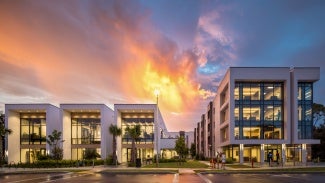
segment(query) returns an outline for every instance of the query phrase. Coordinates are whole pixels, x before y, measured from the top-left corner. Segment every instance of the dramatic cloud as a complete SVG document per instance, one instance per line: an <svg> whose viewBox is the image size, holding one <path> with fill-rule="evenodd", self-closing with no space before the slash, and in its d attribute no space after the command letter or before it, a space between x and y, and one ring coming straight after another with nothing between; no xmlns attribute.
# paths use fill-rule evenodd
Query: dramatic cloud
<svg viewBox="0 0 325 183"><path fill-rule="evenodd" d="M0 22L4 25L0 32L1 85L1 100L6 103L25 102L76 103L88 102L105 103L111 106L115 103L152 103L156 101L153 92L156 88L162 90L159 99L160 108L163 113L181 114L186 110L197 110L196 107L201 97L206 97L209 92L200 89L200 84L196 81L197 57L191 50L180 50L175 42L166 37L157 30L148 19L148 11L135 2L111 1L28 1L14 2L6 1L1 4L0 11ZM179 118L175 124L179 127L184 126L184 121ZM169 122L168 114L164 119Z"/></svg>
<svg viewBox="0 0 325 183"><path fill-rule="evenodd" d="M83 1L73 0L42 1L28 0L15 1L3 0L0 4L0 111L5 103L49 102L54 104L65 103L104 103L111 107L116 103L156 103L155 89L160 89L159 105L169 130L192 130L200 119L201 114L205 112L207 104L214 96L219 83L229 66L321 66L321 81L315 85L315 102L325 103L322 93L324 93L324 61L325 29L324 20L325 16L324 1L230 1L204 1L190 0L186 1L144 0L135 1L119 0L114 1L96 0Z"/></svg>

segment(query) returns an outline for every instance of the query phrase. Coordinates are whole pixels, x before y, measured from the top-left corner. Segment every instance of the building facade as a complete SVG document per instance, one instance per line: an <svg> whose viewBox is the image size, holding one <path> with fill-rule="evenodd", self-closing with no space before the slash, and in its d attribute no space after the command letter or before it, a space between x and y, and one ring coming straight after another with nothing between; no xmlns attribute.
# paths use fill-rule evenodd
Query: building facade
<svg viewBox="0 0 325 183"><path fill-rule="evenodd" d="M174 151L175 143L181 132L169 132L166 127L165 123L161 114L159 108L156 104L114 104L114 112L115 122L118 127L122 129L122 135L117 138L117 152L118 161L124 163L130 161L131 157L132 140L128 135L125 129L128 127L133 127L136 125L140 125L141 129L141 133L140 138L136 141L137 157L143 161L154 158L158 153L158 157L168 159L177 156L177 153ZM184 132L180 134L184 134L185 141L188 147L194 142L194 132Z"/></svg>
<svg viewBox="0 0 325 183"><path fill-rule="evenodd" d="M6 128L13 130L13 133L8 136L6 144L8 163L16 162L29 162L31 163L37 160L38 155L50 154L50 148L46 141L47 136L51 134L55 130L62 132L62 138L64 142L60 144L63 149L63 159L82 160L87 149L96 149L101 158L105 159L107 155L112 153L109 146L113 138L108 133L108 126L113 123L113 111L104 104L61 104L60 108L49 104L5 104Z"/></svg>
<svg viewBox="0 0 325 183"><path fill-rule="evenodd" d="M213 102L215 107L215 139L217 152L224 151L227 157L241 163L253 161L262 162L267 161L267 154L271 153L273 160L306 162L310 158L311 152L310 144L316 144L321 142L312 138L312 115L313 93L313 83L319 79L320 73L320 68L288 68L284 67L278 68L242 68L230 67L219 86L216 96Z"/></svg>
<svg viewBox="0 0 325 183"><path fill-rule="evenodd" d="M8 159L8 163L27 162L32 162L36 161L37 155L40 154L44 155L49 152L49 147L46 141L47 135L52 133L53 129L58 129L56 130L62 131L62 125L60 122L60 109L57 107L50 104L5 104L5 127L14 131L6 139L6 154Z"/></svg>
<svg viewBox="0 0 325 183"><path fill-rule="evenodd" d="M141 135L139 139L136 143L138 157L144 161L147 159L152 159L156 154L160 158L172 158L178 155L174 150L176 139L183 134L186 143L189 148L194 139L193 132L169 132L166 127L159 109L156 104L115 104L113 110L103 104L60 104L60 108L50 104L5 104L5 127L14 131L6 138L5 149L8 163L29 162L31 163L37 160L37 155L45 155L50 153L50 148L45 139L55 130L62 132L62 139L64 142L60 144L63 149L63 159L80 160L84 159L86 151L95 149L103 160L113 153L117 153L118 161L123 163L130 161L131 155L131 139L126 132L126 127L133 127L139 123L141 127ZM112 124L116 125L122 129L122 135L117 138L117 152L112 152L112 136L109 132L109 126Z"/></svg>

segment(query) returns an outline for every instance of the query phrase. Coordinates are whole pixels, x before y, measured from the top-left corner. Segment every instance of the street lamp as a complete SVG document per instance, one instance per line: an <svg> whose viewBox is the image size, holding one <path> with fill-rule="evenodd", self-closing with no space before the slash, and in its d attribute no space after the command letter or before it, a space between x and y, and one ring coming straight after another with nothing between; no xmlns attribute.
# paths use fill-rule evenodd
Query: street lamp
<svg viewBox="0 0 325 183"><path fill-rule="evenodd" d="M158 163L159 159L158 157L159 153L158 149L159 147L158 142L159 138L158 136L159 132L158 117L158 97L160 93L159 89L155 89L154 92L154 93L156 96L156 115L155 126L155 130L156 136L155 134L156 142L156 164L157 168L159 165L159 161Z"/></svg>

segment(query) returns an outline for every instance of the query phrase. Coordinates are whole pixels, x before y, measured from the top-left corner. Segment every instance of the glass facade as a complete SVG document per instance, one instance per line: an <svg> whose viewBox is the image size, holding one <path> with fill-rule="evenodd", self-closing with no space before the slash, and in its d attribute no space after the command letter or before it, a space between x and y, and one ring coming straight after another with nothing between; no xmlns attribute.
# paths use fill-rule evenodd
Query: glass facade
<svg viewBox="0 0 325 183"><path fill-rule="evenodd" d="M101 148L100 149L101 141L101 117L99 112L94 112L92 113L71 113L71 142L72 146L71 151L71 159L74 160L79 160L84 159L86 149L96 149L97 153L100 154Z"/></svg>
<svg viewBox="0 0 325 183"><path fill-rule="evenodd" d="M131 147L132 141L131 137L127 134L126 129L128 127L132 128L136 125L140 125L141 133L140 137L136 140L137 154L137 158L141 158L143 162L144 161L153 158L155 153L154 150L154 113L122 113L121 116L122 122L121 120L122 138L122 162L129 162L131 159Z"/></svg>
<svg viewBox="0 0 325 183"><path fill-rule="evenodd" d="M136 117L128 117L126 116L122 117L122 143L125 144L131 144L132 140L128 135L125 130L128 127L133 128L135 125L140 124L141 128L141 134L139 140L138 138L138 143L143 144L153 144L154 142L154 121L153 114L152 114L148 116L143 116L142 114L140 118Z"/></svg>
<svg viewBox="0 0 325 183"><path fill-rule="evenodd" d="M32 115L28 114L30 115L21 115L25 117L21 117L20 122L20 138L21 136L20 144L46 144L46 123L45 114L43 115Z"/></svg>
<svg viewBox="0 0 325 183"><path fill-rule="evenodd" d="M22 146L20 150L20 161L23 162L31 163L37 160L37 156L40 155L45 155L46 153L46 114L44 113L21 113L20 116L20 143Z"/></svg>
<svg viewBox="0 0 325 183"><path fill-rule="evenodd" d="M283 119L283 82L236 82L234 91L235 105L234 115L235 117L235 129L234 131L235 139L283 139L284 120Z"/></svg>
<svg viewBox="0 0 325 183"><path fill-rule="evenodd" d="M301 139L312 139L312 133L313 127L312 114L313 94L313 84L310 82L299 82L298 85L298 134L298 138Z"/></svg>
<svg viewBox="0 0 325 183"><path fill-rule="evenodd" d="M71 121L72 129L72 144L100 144L101 142L101 128L100 119L98 118L72 118L72 123Z"/></svg>

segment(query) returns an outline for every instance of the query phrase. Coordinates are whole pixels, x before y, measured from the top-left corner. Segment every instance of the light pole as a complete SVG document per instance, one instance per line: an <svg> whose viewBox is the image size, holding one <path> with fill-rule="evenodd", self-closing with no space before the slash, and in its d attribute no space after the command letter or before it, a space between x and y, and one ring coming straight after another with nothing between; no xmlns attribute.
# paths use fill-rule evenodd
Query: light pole
<svg viewBox="0 0 325 183"><path fill-rule="evenodd" d="M158 149L159 147L158 143L159 137L158 138L159 132L158 117L158 97L160 93L161 92L157 89L156 88L154 92L156 96L156 114L155 127L155 131L156 135L155 133L156 143L156 153L157 151L156 158L156 167L160 166L159 165L159 159L158 157L159 153Z"/></svg>

